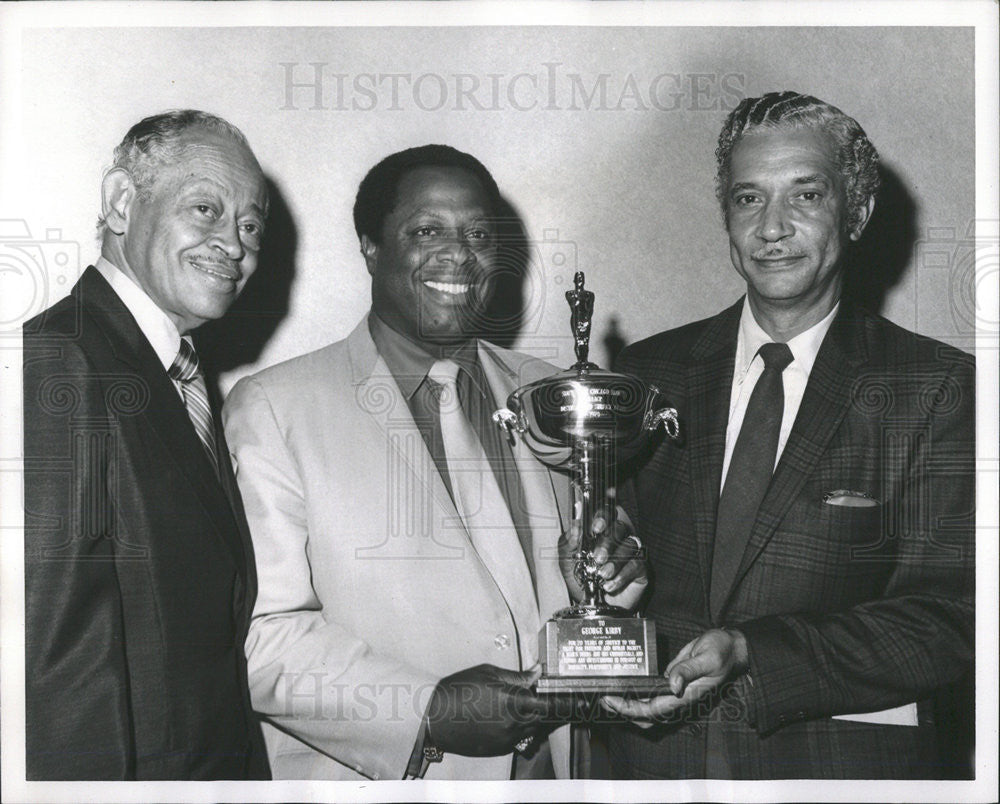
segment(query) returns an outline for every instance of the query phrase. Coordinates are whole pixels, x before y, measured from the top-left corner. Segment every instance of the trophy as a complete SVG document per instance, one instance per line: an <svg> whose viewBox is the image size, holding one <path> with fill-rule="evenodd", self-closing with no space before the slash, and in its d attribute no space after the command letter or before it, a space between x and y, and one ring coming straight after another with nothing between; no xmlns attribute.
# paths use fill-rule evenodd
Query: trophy
<svg viewBox="0 0 1000 804"><path fill-rule="evenodd" d="M615 465L637 454L661 424L671 439L679 436L677 412L664 404L660 390L633 376L604 370L588 360L594 294L584 289L584 273L575 273L573 290L565 292L573 314L571 319L577 362L569 369L517 389L507 398L507 406L492 415L512 440L516 432L540 461L570 475L574 515L581 528L581 547L574 555L574 574L583 591L583 600L556 613L544 626L539 637L543 672L536 685L539 693L630 693L644 695L670 691L665 679L658 675L654 623L606 602L602 578L593 557L596 539L591 532L593 518L614 482Z"/></svg>

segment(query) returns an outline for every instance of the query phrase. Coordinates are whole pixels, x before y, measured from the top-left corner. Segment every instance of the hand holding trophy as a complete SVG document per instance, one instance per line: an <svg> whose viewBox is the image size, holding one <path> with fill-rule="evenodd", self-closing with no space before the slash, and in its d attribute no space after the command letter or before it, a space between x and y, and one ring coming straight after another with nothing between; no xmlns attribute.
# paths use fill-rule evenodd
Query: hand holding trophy
<svg viewBox="0 0 1000 804"><path fill-rule="evenodd" d="M616 481L615 468L620 462L636 454L662 423L669 438L679 437L677 412L664 405L660 390L633 376L603 370L588 360L594 294L584 289L584 273L575 273L574 289L565 293L571 309L577 361L570 369L516 389L507 399L507 408L495 412L494 419L513 438L517 432L540 461L571 476L574 512L581 539L574 557L574 575L582 590L582 600L556 613L544 626L540 635L543 672L537 683L537 692L633 693L642 695L669 691L665 680L657 674L655 627L652 621L632 616L627 610L608 604L596 556L593 519Z"/></svg>

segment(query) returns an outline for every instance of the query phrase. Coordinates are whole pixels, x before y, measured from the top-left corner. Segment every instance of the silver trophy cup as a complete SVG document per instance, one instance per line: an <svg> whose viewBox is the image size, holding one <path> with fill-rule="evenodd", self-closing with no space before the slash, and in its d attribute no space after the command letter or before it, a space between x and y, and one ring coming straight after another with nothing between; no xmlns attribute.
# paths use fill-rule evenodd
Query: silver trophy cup
<svg viewBox="0 0 1000 804"><path fill-rule="evenodd" d="M577 362L569 369L517 389L507 398L507 407L494 413L494 419L513 439L517 433L540 462L570 475L574 514L582 531L581 547L574 556L574 574L584 593L581 601L556 613L544 626L539 637L544 671L537 685L538 692L630 692L644 695L666 690L666 681L657 675L655 628L651 620L631 616L627 610L608 604L593 553L596 541L591 531L595 514L608 498L608 490L616 486L616 466L640 452L661 425L669 438L679 438L677 411L667 406L659 389L633 376L600 369L588 360L594 294L584 289L584 273L575 273L573 290L565 294L570 304Z"/></svg>

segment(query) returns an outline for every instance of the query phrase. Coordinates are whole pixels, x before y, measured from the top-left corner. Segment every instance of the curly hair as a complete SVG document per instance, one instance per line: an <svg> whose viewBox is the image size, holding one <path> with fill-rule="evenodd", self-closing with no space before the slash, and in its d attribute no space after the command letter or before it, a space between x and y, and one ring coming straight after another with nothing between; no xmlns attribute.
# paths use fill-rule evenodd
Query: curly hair
<svg viewBox="0 0 1000 804"><path fill-rule="evenodd" d="M728 116L721 130L716 151L717 170L716 181L716 194L721 206L724 219L728 222L727 192L730 179L732 151L736 144L748 133L761 128L814 127L827 133L835 143L839 170L845 182L848 209L847 222L849 227L853 227L862 220L867 202L877 192L880 181L878 167L880 157L862 127L852 118L837 108L812 96L790 91L768 93L758 98L745 98Z"/></svg>

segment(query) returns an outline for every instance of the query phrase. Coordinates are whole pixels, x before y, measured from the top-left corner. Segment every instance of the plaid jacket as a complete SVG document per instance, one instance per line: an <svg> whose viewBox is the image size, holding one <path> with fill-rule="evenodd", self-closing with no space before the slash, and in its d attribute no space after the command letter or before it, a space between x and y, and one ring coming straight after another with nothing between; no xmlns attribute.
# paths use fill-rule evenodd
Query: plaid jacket
<svg viewBox="0 0 1000 804"><path fill-rule="evenodd" d="M745 676L678 722L646 731L617 726L608 737L614 774L627 778L713 777L720 763L733 778L938 777L951 775L936 750L929 698L970 668L974 643L974 360L956 349L902 329L844 302L820 349L792 431L756 519L740 568L717 622L709 614L709 577L741 301L715 317L654 336L625 350L616 367L657 385L680 412L682 441L659 443L623 486L623 501L648 551L652 580L646 613L656 621L663 665L686 643L711 627L734 627L746 634L750 655L749 681ZM830 719L836 715L883 710L920 701L918 727ZM841 490L865 493L878 503L869 507L845 507L826 503L829 493Z"/></svg>

